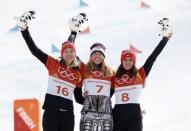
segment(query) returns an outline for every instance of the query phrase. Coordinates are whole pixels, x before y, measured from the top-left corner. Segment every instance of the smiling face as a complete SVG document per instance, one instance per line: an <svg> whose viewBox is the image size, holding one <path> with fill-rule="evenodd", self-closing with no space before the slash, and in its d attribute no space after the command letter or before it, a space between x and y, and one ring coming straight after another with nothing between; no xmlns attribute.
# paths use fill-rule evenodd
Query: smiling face
<svg viewBox="0 0 191 131"><path fill-rule="evenodd" d="M133 59L129 57L126 57L126 59L123 59L122 62L123 68L126 70L130 70L133 66L135 63Z"/></svg>
<svg viewBox="0 0 191 131"><path fill-rule="evenodd" d="M62 56L64 60L66 63L64 63L68 66L71 65L75 58L75 51L71 48L67 48L62 52Z"/></svg>
<svg viewBox="0 0 191 131"><path fill-rule="evenodd" d="M91 56L90 57L90 58L93 62L94 64L98 64L97 65L102 63L104 59L104 57L102 53L98 51L94 51L96 52L93 52Z"/></svg>

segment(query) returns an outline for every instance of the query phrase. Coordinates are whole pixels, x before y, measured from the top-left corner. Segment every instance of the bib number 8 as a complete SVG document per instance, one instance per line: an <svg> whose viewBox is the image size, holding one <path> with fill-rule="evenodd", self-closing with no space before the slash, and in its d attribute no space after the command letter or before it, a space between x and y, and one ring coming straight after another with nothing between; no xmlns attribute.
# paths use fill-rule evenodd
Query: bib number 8
<svg viewBox="0 0 191 131"><path fill-rule="evenodd" d="M128 93L124 93L120 96L122 96L121 100L123 101L121 102L127 102L129 100L129 96Z"/></svg>

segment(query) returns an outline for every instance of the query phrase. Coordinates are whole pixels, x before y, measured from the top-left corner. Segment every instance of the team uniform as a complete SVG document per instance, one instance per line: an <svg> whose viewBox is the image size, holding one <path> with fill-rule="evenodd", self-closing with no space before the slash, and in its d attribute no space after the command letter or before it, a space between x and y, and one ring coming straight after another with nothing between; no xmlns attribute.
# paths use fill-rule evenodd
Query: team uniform
<svg viewBox="0 0 191 131"><path fill-rule="evenodd" d="M163 38L155 49L152 53L148 58L145 63L141 68L137 70L137 72L136 76L130 77L129 77L128 73L123 74L122 77L118 78L115 77L113 80L114 84L114 87L116 104L113 110L114 127L114 131L142 131L143 127L142 120L142 116L140 104L140 100L139 102L141 92L144 87L144 84L145 80L149 73L152 67L154 62L165 46L168 40L168 38L163 37Z"/></svg>
<svg viewBox="0 0 191 131"><path fill-rule="evenodd" d="M71 67L68 67L60 62L60 61L48 55L42 51L37 47L32 39L28 30L27 28L26 30L21 32L32 54L38 58L46 67L48 71L49 76L48 81L48 86L43 106L44 111L43 118L43 130L46 131L73 131L74 129L74 121L73 100L73 92L77 102L80 102L84 100L79 98L81 98L80 95L82 93L81 89L82 85L82 76L78 69L75 69Z"/></svg>
<svg viewBox="0 0 191 131"><path fill-rule="evenodd" d="M84 99L83 107L81 112L80 131L112 131L113 123L112 113L112 109L110 97L111 83L112 78L104 76L102 72L98 70L94 70L89 73L91 74L87 74L86 67L86 65L82 63L81 66L81 71L83 75L84 95L85 96Z"/></svg>

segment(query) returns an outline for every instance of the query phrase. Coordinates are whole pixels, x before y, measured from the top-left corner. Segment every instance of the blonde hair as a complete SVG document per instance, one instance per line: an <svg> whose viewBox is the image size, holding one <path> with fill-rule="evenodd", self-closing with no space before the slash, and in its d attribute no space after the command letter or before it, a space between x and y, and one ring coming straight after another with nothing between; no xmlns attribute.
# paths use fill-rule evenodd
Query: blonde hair
<svg viewBox="0 0 191 131"><path fill-rule="evenodd" d="M79 63L77 58L76 57L72 63L71 63L69 67L74 68L78 68L79 67ZM66 65L66 61L62 58L64 57L60 57L60 63Z"/></svg>
<svg viewBox="0 0 191 131"><path fill-rule="evenodd" d="M107 65L103 59L103 62L101 64L100 71L105 75L103 76L110 77L114 75L114 71L108 66ZM92 60L90 59L87 64L87 75L89 75L91 71L95 70L94 69L94 64Z"/></svg>

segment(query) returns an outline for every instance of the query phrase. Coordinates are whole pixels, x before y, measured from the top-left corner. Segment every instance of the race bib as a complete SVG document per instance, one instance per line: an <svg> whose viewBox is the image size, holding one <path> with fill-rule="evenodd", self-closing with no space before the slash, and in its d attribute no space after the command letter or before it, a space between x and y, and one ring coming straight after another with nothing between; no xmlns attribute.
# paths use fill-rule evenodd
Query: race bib
<svg viewBox="0 0 191 131"><path fill-rule="evenodd" d="M102 95L110 97L111 82L106 80L92 79L85 79L84 82L85 95Z"/></svg>
<svg viewBox="0 0 191 131"><path fill-rule="evenodd" d="M75 88L75 85L74 85L70 83L59 79L54 77L49 76L48 85L47 93L53 95L58 96L71 100L73 99L73 92Z"/></svg>
<svg viewBox="0 0 191 131"><path fill-rule="evenodd" d="M142 88L143 90L143 86L141 83L140 85L136 85L116 88L115 89L116 104L120 104L133 103L137 103L137 104L139 103L139 99Z"/></svg>

